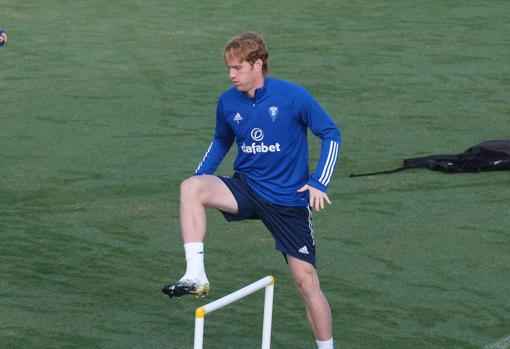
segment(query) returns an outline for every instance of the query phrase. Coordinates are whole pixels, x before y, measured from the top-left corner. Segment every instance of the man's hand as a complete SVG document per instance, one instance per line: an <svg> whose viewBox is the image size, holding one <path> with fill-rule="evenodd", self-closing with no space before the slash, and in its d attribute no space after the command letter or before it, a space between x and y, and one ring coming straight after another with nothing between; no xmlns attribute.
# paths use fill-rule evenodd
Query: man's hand
<svg viewBox="0 0 510 349"><path fill-rule="evenodd" d="M299 189L298 192L303 192L308 190L309 191L310 199L310 207L314 208L318 212L325 207L324 204L324 200L325 200L330 204L332 203L331 202L326 193L308 185L305 185Z"/></svg>

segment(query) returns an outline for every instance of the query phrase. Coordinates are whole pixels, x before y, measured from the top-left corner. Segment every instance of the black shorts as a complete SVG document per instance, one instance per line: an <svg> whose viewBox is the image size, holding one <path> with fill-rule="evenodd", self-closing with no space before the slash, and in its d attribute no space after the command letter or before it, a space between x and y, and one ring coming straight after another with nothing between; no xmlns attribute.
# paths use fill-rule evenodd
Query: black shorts
<svg viewBox="0 0 510 349"><path fill-rule="evenodd" d="M218 176L228 187L236 199L238 206L238 214L233 214L222 212L227 221L239 221L247 219L260 219L272 234L275 240L275 245L276 249L283 253L285 257L288 255L310 263L316 267L315 246L312 225L312 214L309 206L287 206L279 205L267 202L262 199L242 180L242 176L237 173L232 177Z"/></svg>

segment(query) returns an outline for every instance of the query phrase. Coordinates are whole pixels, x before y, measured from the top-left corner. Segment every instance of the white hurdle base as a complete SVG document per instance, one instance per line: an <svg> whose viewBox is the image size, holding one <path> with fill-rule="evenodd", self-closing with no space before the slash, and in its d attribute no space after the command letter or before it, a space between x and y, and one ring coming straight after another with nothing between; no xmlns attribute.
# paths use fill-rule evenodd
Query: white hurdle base
<svg viewBox="0 0 510 349"><path fill-rule="evenodd" d="M270 349L271 330L274 287L275 280L273 276L267 276L237 291L227 295L217 300L196 309L195 316L194 349L203 349L204 325L205 315L226 306L243 298L265 287L264 311L263 322L262 345L261 349Z"/></svg>

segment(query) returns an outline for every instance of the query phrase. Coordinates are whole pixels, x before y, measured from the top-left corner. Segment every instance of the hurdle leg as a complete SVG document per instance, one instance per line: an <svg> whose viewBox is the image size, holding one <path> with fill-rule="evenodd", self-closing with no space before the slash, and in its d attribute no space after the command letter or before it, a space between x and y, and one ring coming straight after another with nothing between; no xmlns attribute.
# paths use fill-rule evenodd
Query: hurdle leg
<svg viewBox="0 0 510 349"><path fill-rule="evenodd" d="M195 313L195 321L194 342L194 349L203 349L204 328L205 312L202 308L198 308Z"/></svg>
<svg viewBox="0 0 510 349"><path fill-rule="evenodd" d="M274 280L273 283L265 287L264 311L263 322L262 345L261 349L270 349L271 336L272 316L273 306L274 284Z"/></svg>

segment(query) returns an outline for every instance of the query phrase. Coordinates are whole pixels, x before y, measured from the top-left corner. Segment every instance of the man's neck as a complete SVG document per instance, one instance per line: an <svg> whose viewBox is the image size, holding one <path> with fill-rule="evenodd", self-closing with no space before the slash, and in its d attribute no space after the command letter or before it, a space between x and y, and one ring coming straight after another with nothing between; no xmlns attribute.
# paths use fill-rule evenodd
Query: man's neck
<svg viewBox="0 0 510 349"><path fill-rule="evenodd" d="M248 97L252 98L255 96L256 90L263 87L265 82L265 78L264 76L260 76L262 77L256 81L252 89L248 90L246 93Z"/></svg>

